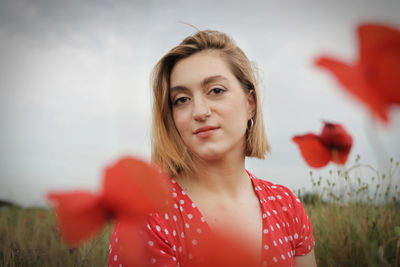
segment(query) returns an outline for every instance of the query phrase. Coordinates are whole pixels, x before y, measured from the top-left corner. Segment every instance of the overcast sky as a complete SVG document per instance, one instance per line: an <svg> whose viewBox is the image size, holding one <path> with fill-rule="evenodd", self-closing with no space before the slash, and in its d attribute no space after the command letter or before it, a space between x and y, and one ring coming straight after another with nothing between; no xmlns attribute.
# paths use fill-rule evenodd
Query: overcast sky
<svg viewBox="0 0 400 267"><path fill-rule="evenodd" d="M24 205L44 204L43 193L55 189L96 189L100 187L103 168L125 154L150 159L150 138L151 106L149 76L152 68L159 58L195 30L180 22L187 22L201 29L214 29L222 31L233 37L249 58L257 64L259 70L267 135L272 146L272 155L263 160L247 160L247 168L261 178L286 185L290 188L309 187L309 171L291 137L296 134L320 131L323 120L342 123L355 138L349 165L359 153L363 162L385 170L389 156L400 161L400 108L391 111L391 124L387 126L372 121L368 109L341 90L331 75L313 66L313 59L322 54L329 54L350 62L358 56L355 29L360 22L380 22L400 28L400 1L159 1L0 1L0 199L8 199ZM322 173L333 166L329 165Z"/></svg>

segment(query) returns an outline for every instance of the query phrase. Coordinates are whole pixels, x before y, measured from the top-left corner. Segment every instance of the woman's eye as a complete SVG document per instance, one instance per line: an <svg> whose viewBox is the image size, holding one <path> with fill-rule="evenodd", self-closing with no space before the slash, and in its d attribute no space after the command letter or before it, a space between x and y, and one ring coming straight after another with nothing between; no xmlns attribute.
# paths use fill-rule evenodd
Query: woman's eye
<svg viewBox="0 0 400 267"><path fill-rule="evenodd" d="M216 95L221 94L226 91L225 89L221 88L213 88L210 90L210 94L212 94Z"/></svg>
<svg viewBox="0 0 400 267"><path fill-rule="evenodd" d="M189 99L188 97L180 97L176 99L175 99L173 103L173 105L180 105L185 103L190 100Z"/></svg>

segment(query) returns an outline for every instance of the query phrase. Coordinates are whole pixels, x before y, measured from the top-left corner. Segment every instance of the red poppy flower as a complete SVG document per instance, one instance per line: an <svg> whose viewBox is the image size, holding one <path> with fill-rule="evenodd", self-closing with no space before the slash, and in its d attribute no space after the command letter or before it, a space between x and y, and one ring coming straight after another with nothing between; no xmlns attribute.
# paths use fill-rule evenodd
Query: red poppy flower
<svg viewBox="0 0 400 267"><path fill-rule="evenodd" d="M295 136L291 139L298 145L303 157L309 166L316 168L323 167L332 161L338 164L345 164L352 146L352 138L340 124L336 124L325 122L320 136L312 133L299 136Z"/></svg>
<svg viewBox="0 0 400 267"><path fill-rule="evenodd" d="M56 203L56 210L62 238L69 246L75 246L99 232L106 222L110 219L114 219L120 225L121 233L121 246L125 245L133 249L137 248L139 253L132 255L133 253L122 255L125 259L121 261L132 263L141 261L137 257L140 253L139 231L142 221L150 212L162 207L169 196L166 180L163 173L158 169L142 161L129 157L125 157L120 160L114 165L105 170L105 174L103 188L101 194L96 194L86 191L81 191L54 193L48 193L48 199Z"/></svg>
<svg viewBox="0 0 400 267"><path fill-rule="evenodd" d="M400 30L383 25L373 24L363 24L358 27L357 31L359 40L359 57L357 61L350 64L324 56L317 58L316 65L327 69L333 73L344 88L368 106L373 114L376 115L386 122L388 121L388 111L391 106L400 104Z"/></svg>

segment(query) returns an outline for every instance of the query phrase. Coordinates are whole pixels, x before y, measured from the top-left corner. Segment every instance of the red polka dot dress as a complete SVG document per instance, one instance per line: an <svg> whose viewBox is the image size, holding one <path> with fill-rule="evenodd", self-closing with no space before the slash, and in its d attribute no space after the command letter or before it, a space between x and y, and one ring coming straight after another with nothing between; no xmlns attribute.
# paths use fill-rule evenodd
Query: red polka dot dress
<svg viewBox="0 0 400 267"><path fill-rule="evenodd" d="M262 239L262 260L259 266L295 266L294 257L307 254L311 251L315 244L312 232L311 222L305 211L301 202L288 188L259 179L249 173L254 189L261 204L263 224ZM193 259L193 250L198 244L202 234L211 231L205 219L195 204L176 182L171 178L173 202L168 212L151 214L146 223L146 238L144 242L149 252L148 266L188 266ZM117 243L118 239L118 225L116 225L110 241L108 266L115 267L122 267L118 259L119 248Z"/></svg>

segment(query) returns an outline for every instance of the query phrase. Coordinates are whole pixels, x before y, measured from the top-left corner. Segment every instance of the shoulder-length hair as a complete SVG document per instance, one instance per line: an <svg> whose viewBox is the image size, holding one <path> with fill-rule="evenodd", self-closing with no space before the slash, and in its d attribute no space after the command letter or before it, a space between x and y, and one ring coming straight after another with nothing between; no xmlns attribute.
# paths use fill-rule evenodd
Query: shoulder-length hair
<svg viewBox="0 0 400 267"><path fill-rule="evenodd" d="M270 152L270 146L266 137L261 105L258 92L258 88L254 71L250 62L244 53L235 43L231 38L222 32L210 30L204 30L187 37L177 46L173 48L164 56L159 61L154 67L152 75L153 101L152 142L152 159L160 164L168 172L173 176L190 176L196 172L196 166L194 162L194 156L184 143L174 123L172 113L172 104L170 98L170 75L173 68L177 62L196 53L207 50L218 50L233 74L239 81L244 91L248 94L252 92L254 95L256 103L256 109L253 117L246 132L246 142L245 155L249 157L255 157L263 159L266 152Z"/></svg>

